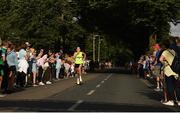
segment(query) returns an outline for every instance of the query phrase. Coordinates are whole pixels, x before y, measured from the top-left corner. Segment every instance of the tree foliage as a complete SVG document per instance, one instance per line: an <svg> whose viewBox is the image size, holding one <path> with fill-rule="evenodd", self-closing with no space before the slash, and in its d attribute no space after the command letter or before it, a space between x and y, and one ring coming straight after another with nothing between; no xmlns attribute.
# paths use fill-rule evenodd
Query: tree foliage
<svg viewBox="0 0 180 113"><path fill-rule="evenodd" d="M84 28L91 32L99 33L108 35L108 37L106 37L108 44L117 48L122 49L120 45L121 42L123 42L124 46L134 52L135 56L137 57L144 52L148 51L150 49L148 45L149 45L149 38L152 34L156 34L157 36L157 42L160 42L163 38L167 38L168 36L170 27L168 22L176 20L177 18L178 11L179 7L176 0L90 0L86 1L80 0L74 0L78 3L81 10L79 10L81 14L82 17L81 24ZM123 53L119 53L116 57ZM111 53L113 53L113 49L112 48Z"/></svg>
<svg viewBox="0 0 180 113"><path fill-rule="evenodd" d="M2 0L1 2L0 0L0 5L2 5L2 7L0 7L1 14L0 19L0 29L1 33L0 35L2 39L8 39L6 38L13 39L24 40L33 41L37 45L42 45L42 44L47 46L56 43L57 40L63 42L61 43L68 41L68 42L77 37L83 37L79 34L83 34L84 30L81 27L81 26L73 22L73 16L70 5L67 1L63 0L7 0Z"/></svg>
<svg viewBox="0 0 180 113"><path fill-rule="evenodd" d="M177 2L176 0L129 0L129 10L131 18L131 20L132 24L137 26L138 25L146 27L149 33L149 35L153 34L155 31L158 35L158 39L159 37L161 41L162 37L163 38L167 37L169 32L170 27L168 22L175 20L177 16L178 7L176 6Z"/></svg>
<svg viewBox="0 0 180 113"><path fill-rule="evenodd" d="M89 55L92 59L92 34L100 35L103 39L101 46L102 51L101 52L102 59L113 59L118 62L118 60L129 61L133 56L137 57L144 52L148 50L151 39L149 43L149 38L152 34L156 34L158 41L164 38L168 37L169 31L169 21L174 21L180 17L178 12L180 5L177 0L0 0L0 37L3 39L10 39L18 43L21 40L31 41L37 47L52 47L58 49L62 47L67 51L73 51L76 46L81 46ZM96 41L96 46L98 43Z"/></svg>

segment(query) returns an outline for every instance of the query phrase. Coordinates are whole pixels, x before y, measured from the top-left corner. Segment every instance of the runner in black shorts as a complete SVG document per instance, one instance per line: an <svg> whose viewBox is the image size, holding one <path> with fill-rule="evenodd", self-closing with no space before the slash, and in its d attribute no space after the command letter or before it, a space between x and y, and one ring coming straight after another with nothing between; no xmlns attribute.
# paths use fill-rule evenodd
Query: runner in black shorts
<svg viewBox="0 0 180 113"><path fill-rule="evenodd" d="M75 66L75 72L76 72L78 76L77 77L77 83L78 85L82 83L82 75L81 77L82 73L82 66L86 57L86 55L83 51L82 53L80 47L77 47L75 54L74 52Z"/></svg>

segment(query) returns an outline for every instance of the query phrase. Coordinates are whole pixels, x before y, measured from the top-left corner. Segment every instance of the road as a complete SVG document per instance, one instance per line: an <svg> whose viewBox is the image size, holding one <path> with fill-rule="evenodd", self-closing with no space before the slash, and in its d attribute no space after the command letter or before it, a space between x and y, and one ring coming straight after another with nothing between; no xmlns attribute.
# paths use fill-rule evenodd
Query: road
<svg viewBox="0 0 180 113"><path fill-rule="evenodd" d="M129 74L109 73L91 73L83 76L84 80L84 84L80 85L75 85L75 78L66 79L60 80L56 82L51 85L40 86L36 87L29 87L24 90L20 90L14 93L6 95L5 97L0 97L0 111L2 112L6 111L11 112L19 111L17 112L28 111L36 112L41 111L47 111L51 112L56 111L74 111L81 112L79 111L87 112L91 111L92 112L110 112L108 111L115 112L142 112L140 111L151 112L176 111L180 111L180 107L172 107L161 105L160 101L162 98L160 92L153 91L154 85L149 82L150 81L140 79L136 77L136 75Z"/></svg>

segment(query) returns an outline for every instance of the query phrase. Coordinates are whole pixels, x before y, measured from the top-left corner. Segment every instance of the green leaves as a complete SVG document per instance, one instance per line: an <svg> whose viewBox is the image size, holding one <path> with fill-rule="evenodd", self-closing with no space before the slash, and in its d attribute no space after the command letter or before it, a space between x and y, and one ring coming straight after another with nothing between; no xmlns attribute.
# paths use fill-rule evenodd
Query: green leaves
<svg viewBox="0 0 180 113"><path fill-rule="evenodd" d="M51 44L57 40L58 39L63 37L65 38L69 38L66 40L71 40L71 39L75 40L75 36L78 36L79 34L83 34L84 31L79 24L75 23L72 22L72 18L75 16L72 11L72 8L69 3L65 0L1 0L0 3L0 37L4 39L7 39L14 40L18 38L15 37L20 37L19 40L24 40L33 41L37 43L42 43L46 44L47 40L50 40L47 46ZM35 39L41 39L41 41L40 42L36 42Z"/></svg>
<svg viewBox="0 0 180 113"><path fill-rule="evenodd" d="M95 33L104 37L102 45L102 52L104 59L112 58L118 59L118 56L127 57L125 58L129 59L133 56L132 51L136 54L140 54L143 50L147 49L149 44L148 39L152 33L156 33L159 40L168 36L169 30L169 26L168 21L179 19L178 12L180 5L174 0L73 0L69 3L68 0L0 0L0 37L4 39L10 39L16 41L25 40L32 41L36 47L43 46L48 46L46 47L54 46L54 48L58 49L62 46L68 51L72 50L77 46L81 46L89 53L90 57L92 53L92 36L89 34Z"/></svg>
<svg viewBox="0 0 180 113"><path fill-rule="evenodd" d="M131 20L132 24L137 25L142 23L147 26L150 26L154 27L150 29L156 29L154 28L160 29L164 24L168 24L169 21L171 21L171 19L175 19L176 17L177 11L176 4L176 0L129 0L129 8Z"/></svg>

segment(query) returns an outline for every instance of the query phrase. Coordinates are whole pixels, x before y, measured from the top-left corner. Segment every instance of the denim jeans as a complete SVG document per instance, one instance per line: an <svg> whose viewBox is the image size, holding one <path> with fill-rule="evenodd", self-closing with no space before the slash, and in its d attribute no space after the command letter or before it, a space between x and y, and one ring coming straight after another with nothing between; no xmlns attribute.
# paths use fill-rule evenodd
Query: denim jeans
<svg viewBox="0 0 180 113"><path fill-rule="evenodd" d="M59 76L61 67L56 67L56 79L59 79Z"/></svg>

